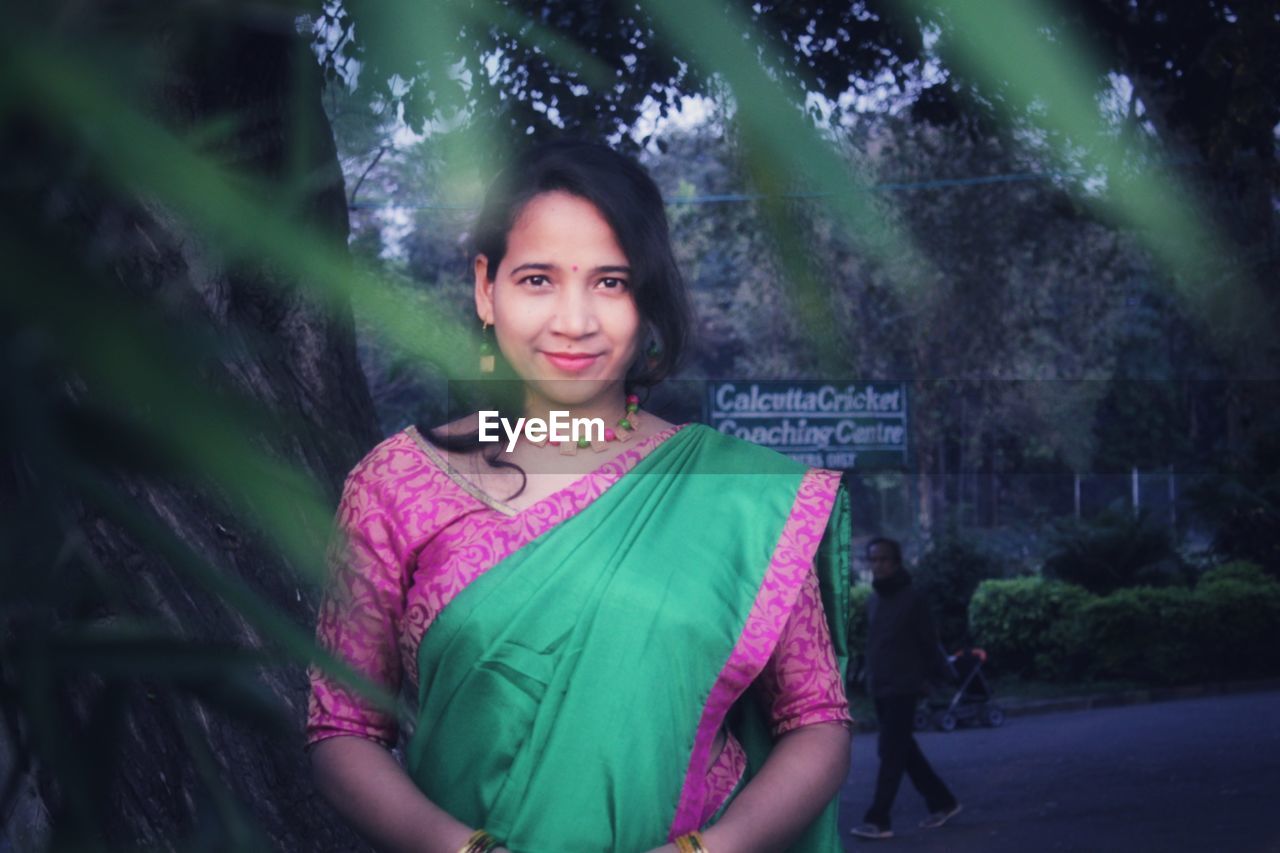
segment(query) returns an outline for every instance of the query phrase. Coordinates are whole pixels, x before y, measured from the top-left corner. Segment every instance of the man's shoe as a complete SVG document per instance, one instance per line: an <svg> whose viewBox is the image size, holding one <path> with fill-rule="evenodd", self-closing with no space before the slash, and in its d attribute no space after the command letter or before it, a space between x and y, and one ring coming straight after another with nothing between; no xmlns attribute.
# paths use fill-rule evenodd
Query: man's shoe
<svg viewBox="0 0 1280 853"><path fill-rule="evenodd" d="M962 808L961 804L957 803L949 809L933 812L921 821L920 826L922 828L928 829L941 827L951 818L961 812Z"/></svg>
<svg viewBox="0 0 1280 853"><path fill-rule="evenodd" d="M893 834L892 830L886 827L882 827L870 822L857 825L851 829L850 834L862 838L877 840L892 838Z"/></svg>

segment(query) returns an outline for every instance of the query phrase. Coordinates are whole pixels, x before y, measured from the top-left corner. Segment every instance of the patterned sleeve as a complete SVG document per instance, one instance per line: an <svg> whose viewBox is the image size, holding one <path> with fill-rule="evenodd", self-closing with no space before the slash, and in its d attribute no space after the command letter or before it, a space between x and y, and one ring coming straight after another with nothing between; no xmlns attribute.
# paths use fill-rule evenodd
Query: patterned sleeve
<svg viewBox="0 0 1280 853"><path fill-rule="evenodd" d="M852 723L844 685L837 662L825 615L816 573L810 571L772 655L756 682L759 696L767 711L774 737L806 725L827 722Z"/></svg>
<svg viewBox="0 0 1280 853"><path fill-rule="evenodd" d="M392 520L378 491L373 465L361 464L348 477L335 520L335 533L328 551L329 585L319 611L316 638L318 645L394 695L399 689L402 672L397 642L405 603L404 571L399 558ZM381 709L314 665L309 671L311 685L306 732L307 746L340 734L366 737L391 748L398 738L395 716Z"/></svg>

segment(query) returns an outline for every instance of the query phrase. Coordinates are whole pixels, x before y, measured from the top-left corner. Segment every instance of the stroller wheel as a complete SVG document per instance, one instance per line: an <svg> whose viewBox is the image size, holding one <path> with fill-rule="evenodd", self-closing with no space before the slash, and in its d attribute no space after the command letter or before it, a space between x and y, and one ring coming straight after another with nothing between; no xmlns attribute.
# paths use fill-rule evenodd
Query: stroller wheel
<svg viewBox="0 0 1280 853"><path fill-rule="evenodd" d="M913 726L915 730L920 731L927 729L929 726L929 716L927 711L923 708L917 708L914 714L913 721Z"/></svg>
<svg viewBox="0 0 1280 853"><path fill-rule="evenodd" d="M936 727L941 731L946 732L953 732L957 726L957 718L952 712L944 712L936 717L935 722Z"/></svg>
<svg viewBox="0 0 1280 853"><path fill-rule="evenodd" d="M983 708L982 719L983 724L990 727L999 727L1004 721L1005 715L1002 709L997 705L990 705Z"/></svg>

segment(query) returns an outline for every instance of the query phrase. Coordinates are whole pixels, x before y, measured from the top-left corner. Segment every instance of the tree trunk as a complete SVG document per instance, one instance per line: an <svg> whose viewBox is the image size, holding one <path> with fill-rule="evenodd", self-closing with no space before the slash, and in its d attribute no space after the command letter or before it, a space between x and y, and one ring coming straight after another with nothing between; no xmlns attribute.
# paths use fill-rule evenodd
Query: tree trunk
<svg viewBox="0 0 1280 853"><path fill-rule="evenodd" d="M931 542L934 526L934 479L928 469L922 466L918 471L916 479L917 485L917 498L918 502L917 523L920 541L926 545Z"/></svg>
<svg viewBox="0 0 1280 853"><path fill-rule="evenodd" d="M268 407L288 433L263 426L255 441L327 485L334 500L345 473L378 438L374 409L358 365L351 316L326 314L300 297L296 282L284 282L268 269L224 265L216 250L152 201L87 185L59 188L77 196L76 225L83 241L72 253L107 252L106 264L124 288L184 322L206 325L225 347L200 369L212 386L233 387ZM205 9L199 23L176 19L158 27L113 19L111 37L131 39L138 50L164 52L171 62L150 101L153 117L180 132L232 115L240 122L216 152L222 163L288 191L290 176L305 174L308 188L300 198L299 215L342 247L347 237L347 214L341 172L321 99L322 83L314 58L295 33L292 14L248 6L244 12ZM260 688L290 707L293 734L283 738L192 705L160 700L142 684L132 685L124 719L111 731L117 759L105 788L99 840L117 846L189 850L195 837L209 843L210 794L198 783L194 757L181 745L182 707L210 747L220 777L274 848L294 850L356 850L365 847L313 793L301 737L308 686L301 664L259 669ZM120 606L105 617L144 614L182 635L254 650L264 642L238 612L190 581L111 522L82 506L70 509L102 572L119 583ZM315 618L315 593L299 586L291 569L222 510L216 498L182 485L122 472L114 482L139 508L155 514L180 539L226 572L243 580L308 632ZM2 817L8 841L33 850L44 840L46 818L55 837L68 808L63 784L39 766L26 774L23 807ZM71 684L67 696L79 730L65 733L70 743L84 744L101 681L87 677ZM19 504L31 487L19 458L13 478L5 477L4 505ZM0 743L0 784L17 761L11 743ZM52 173L62 164L45 154ZM183 6L181 17L198 14Z"/></svg>

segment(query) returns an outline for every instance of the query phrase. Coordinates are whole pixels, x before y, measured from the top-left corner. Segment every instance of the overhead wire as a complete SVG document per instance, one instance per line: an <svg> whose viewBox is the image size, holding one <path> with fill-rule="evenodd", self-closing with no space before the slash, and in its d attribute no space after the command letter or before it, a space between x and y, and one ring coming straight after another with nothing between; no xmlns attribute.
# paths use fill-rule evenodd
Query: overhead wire
<svg viewBox="0 0 1280 853"><path fill-rule="evenodd" d="M1053 171L1049 172L1023 172L956 178L940 178L918 181L883 182L872 185L870 189L877 192L896 192L1047 180L1065 177L1079 177L1079 172ZM768 194L760 193L728 193L670 197L665 200L668 205L725 204L756 202L767 198L802 199L829 198L838 193L827 191ZM351 210L458 211L474 211L479 209L479 204L447 204L431 203L409 204L370 202L358 202L348 205Z"/></svg>

